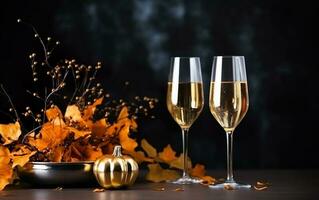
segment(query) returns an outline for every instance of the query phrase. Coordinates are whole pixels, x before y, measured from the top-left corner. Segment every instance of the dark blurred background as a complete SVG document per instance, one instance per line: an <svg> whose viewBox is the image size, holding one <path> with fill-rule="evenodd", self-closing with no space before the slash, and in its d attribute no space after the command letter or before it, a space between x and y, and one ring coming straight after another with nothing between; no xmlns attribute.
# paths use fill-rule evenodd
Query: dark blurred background
<svg viewBox="0 0 319 200"><path fill-rule="evenodd" d="M41 51L38 42L34 37L31 29L16 23L17 18L21 18L35 26L42 37L49 36L62 42L52 59L76 58L79 63L93 64L100 60L104 66L98 77L105 89L115 96L128 98L135 95L156 97L160 100L156 112L156 120L140 120L139 137L146 137L151 144L161 149L169 143L179 152L181 148L181 136L179 127L170 116L166 108L166 85L171 56L201 56L203 77L205 82L205 109L191 128L189 141L190 153L193 162L200 162L213 169L225 169L225 134L209 112L208 97L212 58L216 55L245 55L249 84L250 104L249 111L235 132L235 167L243 169L254 168L319 168L317 152L317 131L316 126L319 109L318 96L318 45L317 41L318 35L317 26L318 8L311 1L285 1L269 0L265 1L207 0L190 1L186 0L93 0L17 1L1 1L0 66L0 81L11 95L12 99L18 106L26 104L25 90L33 86L28 55L34 51ZM7 109L7 100L1 95L1 109ZM123 88L125 80L130 82L129 88ZM6 119L2 113L1 120Z"/></svg>

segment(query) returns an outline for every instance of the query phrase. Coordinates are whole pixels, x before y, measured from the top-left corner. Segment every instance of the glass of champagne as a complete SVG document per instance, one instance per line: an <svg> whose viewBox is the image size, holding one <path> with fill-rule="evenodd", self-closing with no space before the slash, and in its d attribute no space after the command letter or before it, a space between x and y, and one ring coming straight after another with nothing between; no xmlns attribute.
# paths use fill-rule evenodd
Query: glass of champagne
<svg viewBox="0 0 319 200"><path fill-rule="evenodd" d="M211 113L221 126L222 126L226 133L227 147L227 179L222 183L210 187L213 188L222 188L228 185L234 189L245 188L250 188L252 185L237 183L233 177L233 167L232 163L233 155L233 133L238 124L239 124L247 112L249 104L248 89L245 65L245 60L243 56L215 56L213 61L211 78L210 91L209 104Z"/></svg>
<svg viewBox="0 0 319 200"><path fill-rule="evenodd" d="M171 65L168 83L167 98L167 106L168 110L174 119L181 128L182 132L183 150L183 174L181 178L171 183L182 184L187 184L196 183L200 182L200 181L189 176L188 171L188 135L189 129L199 115L203 108L204 103L203 86L201 70L200 59L197 57L175 57L171 59Z"/></svg>

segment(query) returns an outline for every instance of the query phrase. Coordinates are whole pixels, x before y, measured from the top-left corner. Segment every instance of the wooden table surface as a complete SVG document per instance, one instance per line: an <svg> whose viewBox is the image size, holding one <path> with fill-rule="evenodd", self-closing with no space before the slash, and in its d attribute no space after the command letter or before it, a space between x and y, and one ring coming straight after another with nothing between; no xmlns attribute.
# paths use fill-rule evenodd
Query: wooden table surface
<svg viewBox="0 0 319 200"><path fill-rule="evenodd" d="M234 190L230 191L222 189L212 189L198 184L194 185L187 185L183 186L165 183L150 183L139 181L130 188L126 190L108 190L104 192L93 192L93 188L64 188L59 191L53 188L46 188L16 187L17 186L10 187L0 192L0 200L60 200L64 199L71 200L119 200L117 199L132 200L161 199L165 200L172 199L188 199L201 200L205 199L224 200L254 200L256 199L261 200L265 199L282 200L280 199L291 200L298 199L315 200L319 200L319 170L247 170L243 171L236 171L235 176L240 181L253 184L258 180L266 180L272 184L266 191L257 191L253 189L239 190ZM210 171L209 174L215 176L220 177L225 173L220 171ZM155 189L164 187L165 191L158 191ZM183 188L183 191L173 191L178 188Z"/></svg>

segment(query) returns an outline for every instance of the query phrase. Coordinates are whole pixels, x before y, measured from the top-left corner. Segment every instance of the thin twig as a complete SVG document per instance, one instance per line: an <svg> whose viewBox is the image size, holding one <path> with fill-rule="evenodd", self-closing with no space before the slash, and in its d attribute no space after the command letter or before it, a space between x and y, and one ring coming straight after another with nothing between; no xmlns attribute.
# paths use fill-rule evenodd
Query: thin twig
<svg viewBox="0 0 319 200"><path fill-rule="evenodd" d="M3 85L1 84L0 86L2 90L6 96L15 114L16 118L16 119L20 124L21 126L22 124L20 118L14 105L11 98L8 94Z"/></svg>

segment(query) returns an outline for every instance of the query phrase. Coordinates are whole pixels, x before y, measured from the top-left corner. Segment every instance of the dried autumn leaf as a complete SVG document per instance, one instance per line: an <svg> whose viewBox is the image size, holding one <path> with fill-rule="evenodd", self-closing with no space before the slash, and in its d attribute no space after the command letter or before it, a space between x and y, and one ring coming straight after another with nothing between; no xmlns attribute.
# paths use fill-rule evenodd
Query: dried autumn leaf
<svg viewBox="0 0 319 200"><path fill-rule="evenodd" d="M103 101L103 97L102 97L98 99L91 105L87 106L87 107L83 112L83 116L82 118L86 121L92 119L97 106L102 104Z"/></svg>
<svg viewBox="0 0 319 200"><path fill-rule="evenodd" d="M106 190L103 188L96 188L92 191L95 192L104 192Z"/></svg>
<svg viewBox="0 0 319 200"><path fill-rule="evenodd" d="M258 186L254 186L254 189L260 191L266 190L268 187L269 186L261 186L263 187Z"/></svg>
<svg viewBox="0 0 319 200"><path fill-rule="evenodd" d="M19 149L19 150L12 152L10 156L12 160L12 168L13 168L18 165L22 167L28 162L29 162L29 158L35 154L36 152L37 151L32 151L25 146L21 146Z"/></svg>
<svg viewBox="0 0 319 200"><path fill-rule="evenodd" d="M217 182L216 179L210 176L204 176L200 178L202 179L201 184L206 185L212 185L216 183Z"/></svg>
<svg viewBox="0 0 319 200"><path fill-rule="evenodd" d="M179 192L184 191L184 189L182 188L177 188L172 191Z"/></svg>
<svg viewBox="0 0 319 200"><path fill-rule="evenodd" d="M130 125L128 124L125 125L120 129L119 134L119 140L122 147L124 149L128 151L134 151L134 149L138 146L137 142L133 139L129 137L130 129Z"/></svg>
<svg viewBox="0 0 319 200"><path fill-rule="evenodd" d="M99 120L94 123L91 128L92 128L92 135L99 137L102 137L106 135L107 131L107 128L111 125L107 123L105 118L103 118Z"/></svg>
<svg viewBox="0 0 319 200"><path fill-rule="evenodd" d="M36 138L32 137L29 136L28 138L29 144L30 144L35 147L39 150L41 151L45 149L46 148L53 148L60 145L68 135L68 130L66 129L62 126L57 126L50 122L46 122L42 127L39 134Z"/></svg>
<svg viewBox="0 0 319 200"><path fill-rule="evenodd" d="M204 176L205 176L206 170L205 171L205 166L200 164L196 164L194 168L192 169L190 173L191 175L191 176L200 178Z"/></svg>
<svg viewBox="0 0 319 200"><path fill-rule="evenodd" d="M64 154L65 149L64 146L59 146L55 148L54 148L52 152L52 155L50 160L54 162L61 162Z"/></svg>
<svg viewBox="0 0 319 200"><path fill-rule="evenodd" d="M124 119L129 117L128 109L126 106L122 108L118 116L117 120L119 120Z"/></svg>
<svg viewBox="0 0 319 200"><path fill-rule="evenodd" d="M103 155L102 150L99 148L94 148L90 145L87 145L87 146L84 153L85 156L85 160L88 161L95 161L95 160Z"/></svg>
<svg viewBox="0 0 319 200"><path fill-rule="evenodd" d="M146 139L142 139L141 144L142 149L146 152L149 157L154 158L157 156L157 151L153 146L148 143Z"/></svg>
<svg viewBox="0 0 319 200"><path fill-rule="evenodd" d="M6 145L18 140L19 136L21 135L21 131L19 122L15 122L15 123L4 124L0 124L0 134L2 137L4 141L4 144L2 145Z"/></svg>
<svg viewBox="0 0 319 200"><path fill-rule="evenodd" d="M181 176L179 174L176 170L168 169L164 169L158 164L148 164L149 171L147 175L146 176L146 180L154 182L159 182L173 180L177 179Z"/></svg>
<svg viewBox="0 0 319 200"><path fill-rule="evenodd" d="M78 107L79 106L74 105L71 105L67 106L67 108L65 112L65 116L64 114L65 119L70 120L68 121L81 122L83 121L81 113Z"/></svg>
<svg viewBox="0 0 319 200"><path fill-rule="evenodd" d="M10 153L8 149L9 148L3 147L5 146L0 145L0 191L4 189L4 187L10 183L12 178L13 172L12 168L10 164Z"/></svg>
<svg viewBox="0 0 319 200"><path fill-rule="evenodd" d="M153 161L154 163L154 159L146 157L143 151L136 151L138 152L132 151L133 152L125 151L124 149L123 153L132 156L137 163L148 162L152 163Z"/></svg>
<svg viewBox="0 0 319 200"><path fill-rule="evenodd" d="M66 128L69 132L74 133L74 139L76 140L80 138L80 137L84 137L92 133L91 132L90 130L79 130L75 128L71 127L67 126L69 127L66 127Z"/></svg>
<svg viewBox="0 0 319 200"><path fill-rule="evenodd" d="M224 184L224 189L227 190L233 190L236 189L229 184Z"/></svg>
<svg viewBox="0 0 319 200"><path fill-rule="evenodd" d="M176 153L172 148L171 145L167 145L163 150L163 151L159 153L159 158L164 161L164 162L169 163L172 161L177 159L176 155L175 157Z"/></svg>
<svg viewBox="0 0 319 200"><path fill-rule="evenodd" d="M55 118L59 118L62 119L62 115L63 117L61 110L56 106L55 106L47 110L46 111L46 116L49 122L50 121L51 121L55 119Z"/></svg>
<svg viewBox="0 0 319 200"><path fill-rule="evenodd" d="M170 167L172 168L183 169L184 167L184 157L183 159L184 155L182 153L178 158L170 162ZM187 165L190 170L192 168L192 164L190 159L188 156L188 161Z"/></svg>

